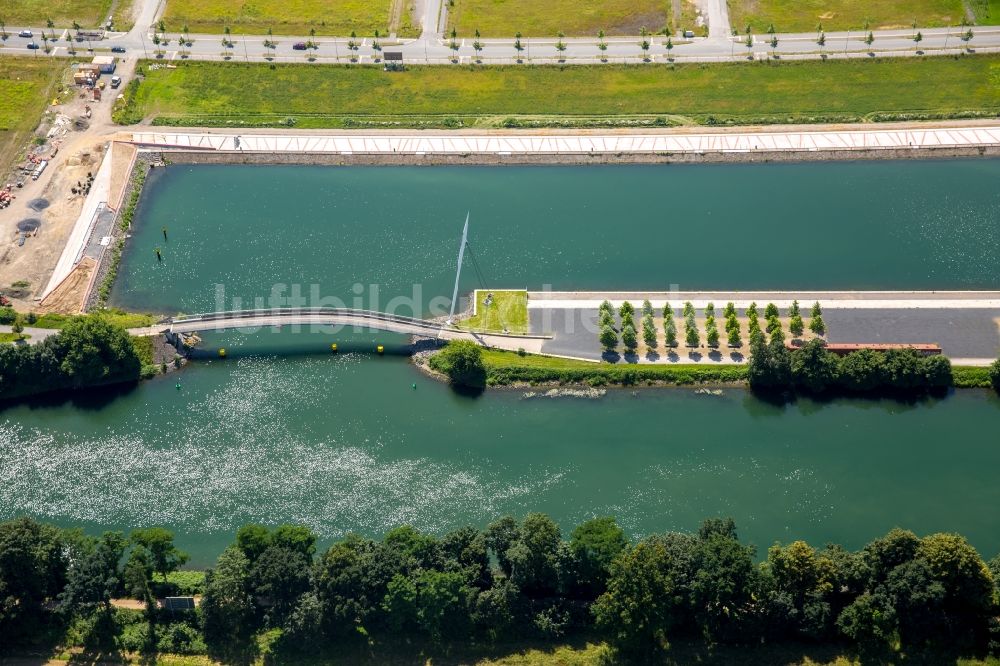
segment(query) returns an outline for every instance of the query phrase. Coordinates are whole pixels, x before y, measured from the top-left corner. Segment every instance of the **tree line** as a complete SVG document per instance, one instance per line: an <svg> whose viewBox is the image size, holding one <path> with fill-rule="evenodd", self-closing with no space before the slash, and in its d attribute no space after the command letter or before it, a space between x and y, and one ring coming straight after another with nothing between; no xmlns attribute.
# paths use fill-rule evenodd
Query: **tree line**
<svg viewBox="0 0 1000 666"><path fill-rule="evenodd" d="M70 321L59 333L35 344L0 345L0 399L13 398L54 391L136 381L140 378L142 364L129 335L123 328L111 324L95 316Z"/></svg>
<svg viewBox="0 0 1000 666"><path fill-rule="evenodd" d="M773 337L766 345L762 340L753 341L748 366L748 381L753 389L774 390L795 389L815 394L837 391L860 393L889 390L907 392L945 389L953 384L952 366L949 359L941 355L926 356L910 348L892 349L886 351L860 350L839 356L829 351L822 340L816 339L790 350L779 337ZM993 366L1000 367L1000 361Z"/></svg>
<svg viewBox="0 0 1000 666"><path fill-rule="evenodd" d="M459 645L489 646L514 639L560 640L580 634L606 640L621 661L647 662L679 641L750 647L791 641L833 646L858 655L885 658L927 650L966 655L1000 654L997 587L1000 556L987 563L961 535L935 534L921 538L899 528L855 551L834 544L817 549L803 541L771 545L761 563L754 548L740 540L732 519L709 519L694 534L667 532L632 541L610 516L590 519L576 526L566 538L549 516L533 513L520 520L505 516L483 529L464 527L439 537L402 525L376 540L351 533L317 556L317 536L303 526L243 526L206 575L201 604L196 610L170 614L149 603L145 612L114 609L109 600L123 593L150 602L156 585L187 560L167 530L155 528L92 537L22 518L0 523L0 646L11 650L46 641L64 647L67 641L104 649L205 653L226 663L247 663L263 656L274 663L383 645L431 654Z"/></svg>

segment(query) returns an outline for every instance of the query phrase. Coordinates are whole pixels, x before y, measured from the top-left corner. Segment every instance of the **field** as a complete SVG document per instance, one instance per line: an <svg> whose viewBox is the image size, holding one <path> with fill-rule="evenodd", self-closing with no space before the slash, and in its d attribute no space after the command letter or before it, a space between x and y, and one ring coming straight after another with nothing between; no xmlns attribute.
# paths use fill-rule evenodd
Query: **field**
<svg viewBox="0 0 1000 666"><path fill-rule="evenodd" d="M980 25L995 25L1000 24L1000 0L969 0L969 4L976 17L976 23Z"/></svg>
<svg viewBox="0 0 1000 666"><path fill-rule="evenodd" d="M522 290L514 291L507 291L495 290L490 292L477 289L477 314L458 323L458 327L476 331L485 331L502 332L505 328L509 333L526 334L528 327L527 292ZM490 305L486 305L485 301L488 293L493 293L493 299Z"/></svg>
<svg viewBox="0 0 1000 666"><path fill-rule="evenodd" d="M471 37L477 28L484 37L513 37L518 31L527 37L555 37L560 31L569 36L594 36L602 29L608 35L638 35L643 26L653 33L662 31L671 12L670 0L550 0L544 3L533 0L455 0L454 5L449 6L448 31L455 27L460 37Z"/></svg>
<svg viewBox="0 0 1000 666"><path fill-rule="evenodd" d="M742 33L749 22L755 33L764 33L772 23L778 32L807 32L816 31L818 25L822 24L824 31L861 30L867 20L871 29L910 27L915 19L919 28L959 25L965 14L962 0L728 0L730 25Z"/></svg>
<svg viewBox="0 0 1000 666"><path fill-rule="evenodd" d="M48 58L4 57L0 59L0 174L5 177L8 170L20 155L20 148L38 124L42 113L51 99L65 65L64 61Z"/></svg>
<svg viewBox="0 0 1000 666"><path fill-rule="evenodd" d="M352 31L361 36L372 36L377 29L383 35L389 31L391 0L258 0L254 2L239 0L168 0L163 21L168 32L180 32L186 24L192 33L222 34L227 25L236 34L265 34L269 28L277 35L307 35L313 29L320 35L348 36Z"/></svg>
<svg viewBox="0 0 1000 666"><path fill-rule="evenodd" d="M729 64L542 67L411 67L403 73L388 74L371 67L305 65L266 65L194 62L146 73L144 82L127 90L126 101L115 115L116 122L133 123L151 115L158 125L242 127L293 126L303 128L598 126L633 126L643 117L653 124L744 124L790 122L854 122L867 119L914 119L995 114L1000 108L1000 56L988 55L939 58Z"/></svg>
<svg viewBox="0 0 1000 666"><path fill-rule="evenodd" d="M8 26L29 25L35 27L44 27L47 20L52 20L57 27L70 27L75 20L83 27L95 27L106 19L112 7L113 0L0 0L0 16ZM119 0L119 4L132 4L124 0Z"/></svg>

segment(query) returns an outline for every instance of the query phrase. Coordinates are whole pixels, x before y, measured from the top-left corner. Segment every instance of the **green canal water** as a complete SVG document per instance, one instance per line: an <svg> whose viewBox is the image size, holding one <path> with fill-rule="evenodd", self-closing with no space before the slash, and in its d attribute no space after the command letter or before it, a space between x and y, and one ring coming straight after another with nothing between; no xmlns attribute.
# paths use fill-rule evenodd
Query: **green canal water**
<svg viewBox="0 0 1000 666"><path fill-rule="evenodd" d="M711 397L684 390L612 391L600 399L526 398L521 391L491 391L478 398L463 397L417 373L398 351L405 340L367 331L338 336L347 353L329 355L329 337L317 332L208 333L205 348L227 347L229 358L198 360L176 376L150 381L122 394L47 405L9 407L0 413L0 518L25 514L93 530L161 524L173 528L198 565L208 564L243 522L303 522L329 540L352 530L375 536L402 522L436 532L536 510L549 513L567 528L591 515L614 514L633 536L661 530L693 530L704 516L733 515L745 536L763 549L775 540L838 541L854 548L898 524L922 532L961 531L989 557L1000 551L998 430L1000 402L992 393L971 391L911 404L889 401L808 401L776 407L733 388ZM450 292L458 235L466 210L472 211L472 245L478 266L491 285L566 288L691 288L996 287L999 161L958 161L722 167L452 168L171 167L155 175L144 197L113 301L125 307L168 312L215 309L215 283L224 284L227 298L267 296L274 283L312 285L351 304L353 284L379 284L381 304L421 283L426 297ZM385 358L366 354L376 340L389 346ZM462 289L479 283L470 265ZM162 247L165 261L156 263L153 248Z"/></svg>
<svg viewBox="0 0 1000 666"><path fill-rule="evenodd" d="M246 305L269 295L274 284L299 285L304 296L317 284L319 295L354 304L360 284L360 305L382 310L393 296L408 296L420 284L424 312L432 296L451 296L459 237L466 212L471 214L470 243L484 280L491 286L566 289L724 289L992 289L998 287L1000 198L1000 160L688 166L348 168L292 166L174 166L153 175L138 215L139 222L112 299L124 307L189 313L216 309L215 285L224 284L227 308L237 296ZM481 285L471 264L462 276L464 292ZM157 265L154 250L160 247L165 260ZM378 285L379 299L372 298L370 285Z"/></svg>

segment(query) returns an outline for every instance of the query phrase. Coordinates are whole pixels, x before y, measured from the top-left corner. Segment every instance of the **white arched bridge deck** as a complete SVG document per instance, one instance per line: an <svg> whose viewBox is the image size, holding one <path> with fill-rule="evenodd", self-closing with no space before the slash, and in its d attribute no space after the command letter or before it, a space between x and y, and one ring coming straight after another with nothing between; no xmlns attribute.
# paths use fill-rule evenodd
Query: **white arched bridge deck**
<svg viewBox="0 0 1000 666"><path fill-rule="evenodd" d="M210 331L292 326L350 327L446 340L470 340L486 346L515 351L519 349L535 353L541 352L542 343L552 336L486 333L463 330L450 325L416 318L364 310L344 308L278 308L274 309L232 311L180 316L174 318L161 327L162 332L178 335Z"/></svg>

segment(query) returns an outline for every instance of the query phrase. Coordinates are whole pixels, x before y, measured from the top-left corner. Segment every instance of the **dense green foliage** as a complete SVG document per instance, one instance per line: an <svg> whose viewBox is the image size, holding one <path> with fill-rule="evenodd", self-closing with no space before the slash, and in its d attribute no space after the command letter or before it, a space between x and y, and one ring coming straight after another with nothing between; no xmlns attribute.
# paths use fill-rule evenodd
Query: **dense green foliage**
<svg viewBox="0 0 1000 666"><path fill-rule="evenodd" d="M789 352L780 340L773 339L767 346L759 341L752 345L749 366L749 380L752 387L759 389L784 389L793 388L815 394L836 390L861 393L886 390L903 391L920 391L948 388L954 383L951 362L944 356L925 356L911 349L896 349L883 352L866 350L860 350L841 357L827 350L822 340L812 340Z"/></svg>
<svg viewBox="0 0 1000 666"><path fill-rule="evenodd" d="M1000 358L989 367L989 376L992 386L1000 393Z"/></svg>
<svg viewBox="0 0 1000 666"><path fill-rule="evenodd" d="M1000 558L987 563L961 536L937 533L923 538L897 528L854 553L834 544L818 549L802 541L772 545L761 564L753 547L740 542L732 519L708 519L695 534L657 533L633 543L611 517L594 518L577 526L567 538L549 517L535 512L520 521L505 516L482 530L466 526L439 537L405 526L390 530L380 541L350 534L316 557L315 536L306 528L286 525L273 530L256 525L244 526L205 577L203 601L197 611L169 615L151 605L143 612L113 610L108 600L126 591L130 570L120 565L126 550L147 550L151 534L135 533L129 541L117 532L95 538L21 518L0 524L0 648L26 647L57 635L66 644L143 652L205 653L226 663L246 663L263 656L267 663L293 663L305 658L392 645L430 655L457 645L488 646L515 638L562 639L585 634L609 641L620 661L648 662L679 640L747 646L791 641L846 645L867 660L880 662L929 650L954 656L999 651L995 576ZM152 541L173 549L169 533L159 532Z"/></svg>
<svg viewBox="0 0 1000 666"><path fill-rule="evenodd" d="M72 320L57 334L33 345L0 345L0 398L9 398L67 389L74 390L94 386L134 381L140 378L141 363L128 333L122 328L111 324L98 316Z"/></svg>
<svg viewBox="0 0 1000 666"><path fill-rule="evenodd" d="M453 385L470 387L484 387L486 382L486 371L483 361L481 347L475 343L470 341L459 340L448 343L442 350L431 357L429 363L431 368L447 376Z"/></svg>

